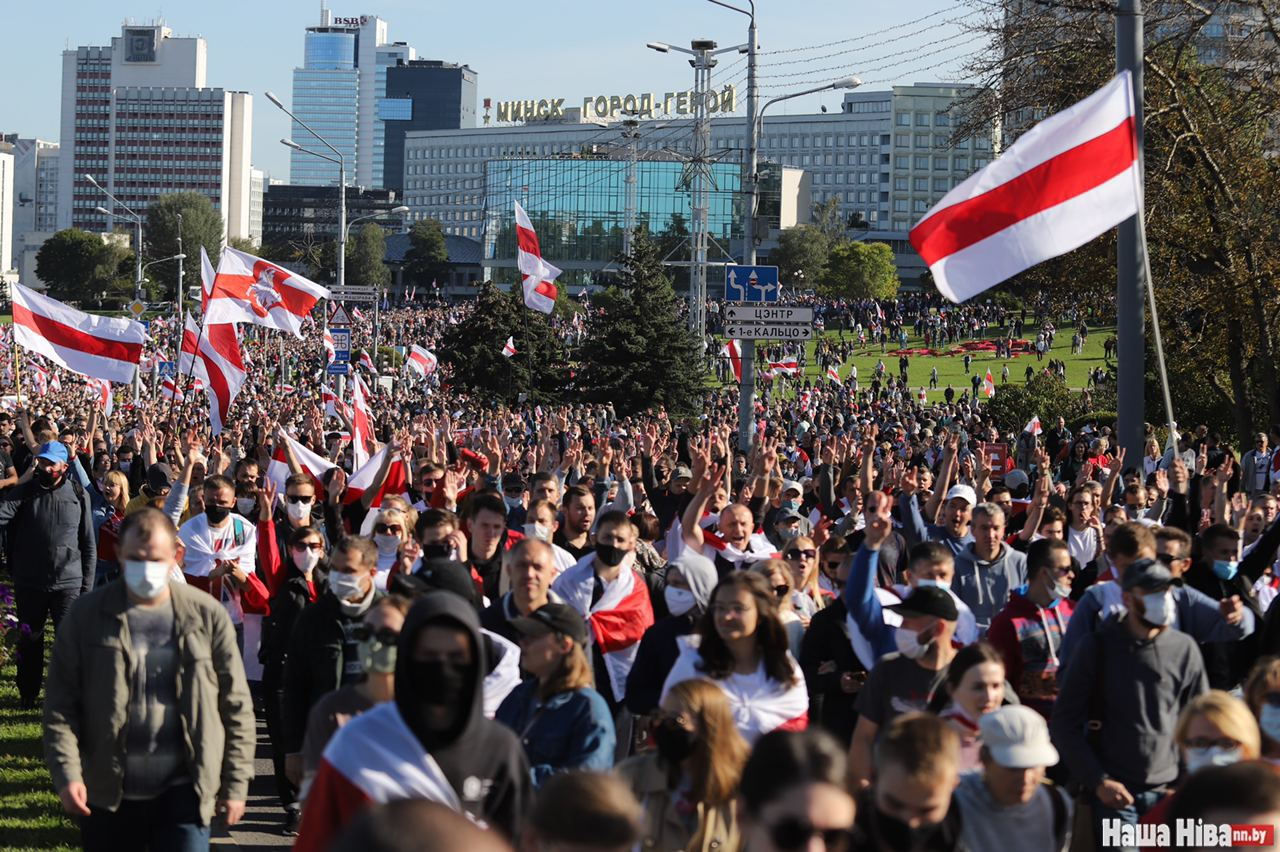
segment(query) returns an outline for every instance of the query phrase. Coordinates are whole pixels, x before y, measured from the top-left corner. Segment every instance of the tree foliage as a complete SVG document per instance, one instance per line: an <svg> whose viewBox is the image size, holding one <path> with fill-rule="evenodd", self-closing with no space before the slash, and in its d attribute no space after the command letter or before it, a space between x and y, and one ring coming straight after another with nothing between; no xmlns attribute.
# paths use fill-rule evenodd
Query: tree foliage
<svg viewBox="0 0 1280 852"><path fill-rule="evenodd" d="M183 271L184 288L200 287L200 248L204 248L215 268L219 262L223 241L223 221L207 196L193 192L178 192L159 196L148 206L144 237L144 261L170 257L179 253L179 218L180 213L181 252L186 255ZM166 282L173 282L177 273L176 267L168 270L163 264L153 268L155 273L148 272L149 277L162 276ZM160 288L161 292L172 292L172 283Z"/></svg>
<svg viewBox="0 0 1280 852"><path fill-rule="evenodd" d="M36 274L47 285L47 293L53 298L65 301L98 302L104 293L109 298L118 298L125 292L131 299L133 292L133 254L129 249L103 240L100 236L80 229L71 228L58 231L46 240L37 253Z"/></svg>
<svg viewBox="0 0 1280 852"><path fill-rule="evenodd" d="M475 393L509 402L515 401L521 393L538 402L561 399L568 380L568 355L562 339L554 330L544 314L526 308L518 292L504 292L491 282L484 282L475 307L460 324L449 327L441 341L438 356L451 367L454 383ZM513 338L518 353L509 359L501 353L508 336Z"/></svg>
<svg viewBox="0 0 1280 852"><path fill-rule="evenodd" d="M783 230L778 237L778 246L770 255L770 261L778 266L780 281L791 287L801 287L806 281L811 286L820 280L825 272L831 243L827 235L817 225L805 224Z"/></svg>
<svg viewBox="0 0 1280 852"><path fill-rule="evenodd" d="M900 285L892 250L887 244L846 241L834 245L830 251L824 273L818 282L818 291L824 295L849 299L891 299L895 297Z"/></svg>
<svg viewBox="0 0 1280 852"><path fill-rule="evenodd" d="M410 232L410 247L405 256L404 275L407 284L429 287L434 281L446 279L448 274L448 256L447 245L438 220L426 219L415 223Z"/></svg>
<svg viewBox="0 0 1280 852"><path fill-rule="evenodd" d="M1069 419L1083 412L1079 396L1073 393L1064 381L1058 377L1039 372L1025 385L1002 384L998 386L995 396L984 405L987 415L999 425L1002 431L1020 432L1027 422L1037 415L1044 424L1055 423L1059 416Z"/></svg>
<svg viewBox="0 0 1280 852"><path fill-rule="evenodd" d="M588 336L580 352L582 370L579 385L586 400L612 402L620 413L629 413L662 404L671 412L690 413L700 404L705 383L704 362L697 336L688 329L671 283L662 266L658 245L642 232L633 239L632 254L624 260L626 271L619 284L602 293L595 303L604 310L588 326Z"/></svg>
<svg viewBox="0 0 1280 852"><path fill-rule="evenodd" d="M377 288L379 291L390 282L390 271L384 262L385 254L385 231L378 225L370 222L365 224L347 244L345 277L346 283Z"/></svg>

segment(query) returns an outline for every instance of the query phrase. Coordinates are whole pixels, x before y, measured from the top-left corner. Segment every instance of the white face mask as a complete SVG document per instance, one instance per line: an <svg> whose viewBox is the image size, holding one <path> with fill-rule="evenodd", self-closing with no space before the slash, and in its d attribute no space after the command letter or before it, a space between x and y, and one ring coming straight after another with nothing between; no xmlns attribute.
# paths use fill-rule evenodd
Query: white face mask
<svg viewBox="0 0 1280 852"><path fill-rule="evenodd" d="M1144 608L1143 621L1150 625L1158 627L1168 626L1172 624L1176 615L1172 593L1169 589L1162 592L1145 594L1141 595Z"/></svg>
<svg viewBox="0 0 1280 852"><path fill-rule="evenodd" d="M171 566L167 563L138 560L123 560L123 576L127 586L136 596L148 600L156 598L167 584Z"/></svg>
<svg viewBox="0 0 1280 852"><path fill-rule="evenodd" d="M358 575L336 571L329 573L329 581L330 589L338 599L343 601L358 600L364 597L365 590L362 586Z"/></svg>
<svg viewBox="0 0 1280 852"><path fill-rule="evenodd" d="M504 496L504 500L509 512L523 507L523 497L512 497Z"/></svg>
<svg viewBox="0 0 1280 852"><path fill-rule="evenodd" d="M533 539L537 539L546 542L550 542L552 537L552 533L549 527L535 523L527 523L523 525L523 531L526 537Z"/></svg>
<svg viewBox="0 0 1280 852"><path fill-rule="evenodd" d="M932 579L920 579L915 582L915 587L919 588L924 587L935 587L949 592L951 587L949 582Z"/></svg>
<svg viewBox="0 0 1280 852"><path fill-rule="evenodd" d="M384 556L396 553L401 544L401 540L398 536L387 534L375 534L374 539L379 555Z"/></svg>
<svg viewBox="0 0 1280 852"><path fill-rule="evenodd" d="M688 612L694 607L696 600L691 590L667 586L664 590L664 596L670 615L679 616Z"/></svg>
<svg viewBox="0 0 1280 852"><path fill-rule="evenodd" d="M930 643L920 644L917 632L899 627L895 629L895 643L899 652L906 658L914 660L921 658L928 650Z"/></svg>
<svg viewBox="0 0 1280 852"><path fill-rule="evenodd" d="M245 516L251 515L257 503L256 498L250 497L240 497L236 499L236 508L238 513Z"/></svg>
<svg viewBox="0 0 1280 852"><path fill-rule="evenodd" d="M310 516L313 503L312 499L300 503L287 502L286 507L286 512L289 519L296 523Z"/></svg>
<svg viewBox="0 0 1280 852"><path fill-rule="evenodd" d="M1185 754L1186 766L1188 773L1193 773L1203 768L1235 764L1241 760L1242 756L1239 748L1221 748L1216 746L1205 748L1187 748Z"/></svg>
<svg viewBox="0 0 1280 852"><path fill-rule="evenodd" d="M1274 742L1280 743L1280 708L1267 702L1262 708L1259 718L1259 725L1261 732Z"/></svg>
<svg viewBox="0 0 1280 852"><path fill-rule="evenodd" d="M322 557L322 553L308 548L304 551L290 550L291 558L295 567L304 574L310 575Z"/></svg>

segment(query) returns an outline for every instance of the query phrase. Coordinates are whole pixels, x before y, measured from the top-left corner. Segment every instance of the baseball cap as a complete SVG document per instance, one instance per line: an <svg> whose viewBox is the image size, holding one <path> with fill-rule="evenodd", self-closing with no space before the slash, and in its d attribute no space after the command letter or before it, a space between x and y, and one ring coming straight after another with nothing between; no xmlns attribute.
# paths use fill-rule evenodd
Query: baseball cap
<svg viewBox="0 0 1280 852"><path fill-rule="evenodd" d="M1029 481L1028 475L1022 469L1016 469L1005 474L1004 479L1004 484L1011 490L1015 490L1020 487L1027 485Z"/></svg>
<svg viewBox="0 0 1280 852"><path fill-rule="evenodd" d="M1169 569L1157 560L1147 559L1142 559L1130 564L1125 571L1121 580L1121 588L1127 591L1138 588L1146 592L1160 592L1168 588L1172 583L1173 577Z"/></svg>
<svg viewBox="0 0 1280 852"><path fill-rule="evenodd" d="M779 513L774 523L794 520L803 520L804 516L794 509L787 509L779 512Z"/></svg>
<svg viewBox="0 0 1280 852"><path fill-rule="evenodd" d="M958 610L950 592L937 587L924 586L914 588L906 599L898 604L883 608L904 617L932 616L948 621L958 621Z"/></svg>
<svg viewBox="0 0 1280 852"><path fill-rule="evenodd" d="M794 490L799 495L803 495L803 489L799 482L792 480L784 480L782 486L781 493L785 494L788 490Z"/></svg>
<svg viewBox="0 0 1280 852"><path fill-rule="evenodd" d="M1041 715L1031 708L1021 705L1008 705L981 716L979 723L982 742L995 762L1003 767L1011 769L1022 769L1057 765L1060 755L1051 742L1047 725Z"/></svg>
<svg viewBox="0 0 1280 852"><path fill-rule="evenodd" d="M501 484L503 492L510 491L519 491L523 492L526 488L526 482L519 474L514 472L505 474L501 480Z"/></svg>
<svg viewBox="0 0 1280 852"><path fill-rule="evenodd" d="M174 479L171 467L167 464L162 462L152 465L147 472L147 485L150 491L154 494L165 489L171 488Z"/></svg>
<svg viewBox="0 0 1280 852"><path fill-rule="evenodd" d="M467 568L458 561L440 557L424 560L417 571L410 575L398 574L391 582L391 590L412 598L430 591L448 591L460 596L470 603L474 604L476 597L475 585Z"/></svg>
<svg viewBox="0 0 1280 852"><path fill-rule="evenodd" d="M65 445L57 441L51 441L41 445L38 450L34 458L43 459L56 463L67 463L69 459L68 451Z"/></svg>
<svg viewBox="0 0 1280 852"><path fill-rule="evenodd" d="M692 479L692 473L689 467L681 465L674 468L672 475L672 480L687 479Z"/></svg>
<svg viewBox="0 0 1280 852"><path fill-rule="evenodd" d="M558 603L548 603L526 616L511 619L511 626L524 637L536 637L555 632L570 636L579 646L586 646L588 640L586 626L580 614L569 605Z"/></svg>
<svg viewBox="0 0 1280 852"><path fill-rule="evenodd" d="M945 500L949 501L956 498L964 499L971 507L977 505L977 498L974 489L970 486L962 484L958 484L951 487L946 494Z"/></svg>

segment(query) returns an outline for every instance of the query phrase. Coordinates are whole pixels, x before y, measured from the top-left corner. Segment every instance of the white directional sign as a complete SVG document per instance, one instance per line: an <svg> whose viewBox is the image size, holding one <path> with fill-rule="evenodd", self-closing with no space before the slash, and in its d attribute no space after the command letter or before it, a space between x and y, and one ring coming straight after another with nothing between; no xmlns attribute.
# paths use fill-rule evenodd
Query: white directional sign
<svg viewBox="0 0 1280 852"><path fill-rule="evenodd" d="M801 324L754 324L732 323L725 326L725 336L732 339L759 340L808 340L813 338L813 325Z"/></svg>
<svg viewBox="0 0 1280 852"><path fill-rule="evenodd" d="M725 322L730 323L797 323L812 324L814 320L814 309L810 307L784 307L764 305L730 305L724 307Z"/></svg>

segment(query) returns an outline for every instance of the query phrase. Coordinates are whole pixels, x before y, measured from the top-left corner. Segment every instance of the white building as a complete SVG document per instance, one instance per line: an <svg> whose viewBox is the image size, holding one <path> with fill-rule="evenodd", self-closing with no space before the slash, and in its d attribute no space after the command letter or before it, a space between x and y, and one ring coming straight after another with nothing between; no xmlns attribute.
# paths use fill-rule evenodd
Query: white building
<svg viewBox="0 0 1280 852"><path fill-rule="evenodd" d="M0 279L9 280L16 276L13 263L14 180L15 157L11 152L0 152Z"/></svg>
<svg viewBox="0 0 1280 852"><path fill-rule="evenodd" d="M260 169L251 167L250 178L249 231L249 237L255 245L261 245L263 226L263 211L266 180L265 173Z"/></svg>
<svg viewBox="0 0 1280 852"><path fill-rule="evenodd" d="M12 264L24 282L34 276L27 271L34 268L34 256L28 261L26 256L34 243L36 250L43 242L43 237L35 236L55 231L56 224L59 159L59 144L52 142L10 134L3 137L0 149L13 155L13 208L9 226Z"/></svg>
<svg viewBox="0 0 1280 852"><path fill-rule="evenodd" d="M206 86L207 46L204 39L175 37L163 22L143 25L126 24L108 47L90 46L64 51L61 129L63 155L59 176L57 228L76 227L95 232L109 231L120 222L96 211L98 207L111 209L111 201L85 178L87 173L134 211L143 216L152 198L172 192L195 191L207 196L223 217L226 237L248 237L249 160L252 125L252 95Z"/></svg>

